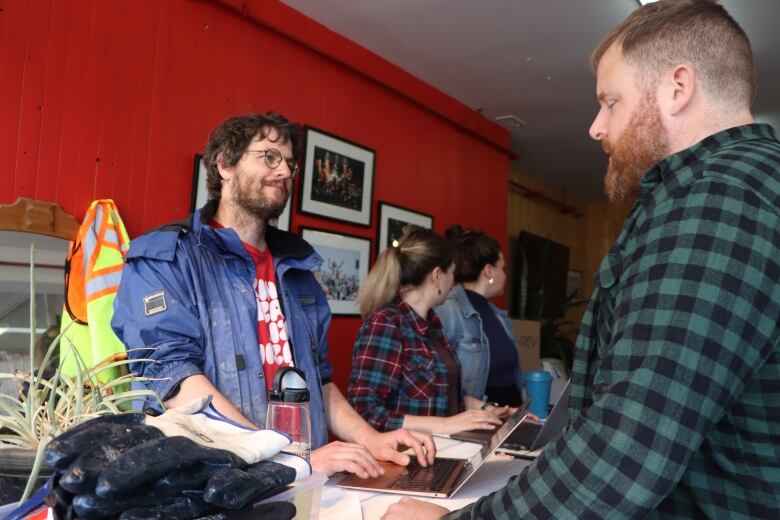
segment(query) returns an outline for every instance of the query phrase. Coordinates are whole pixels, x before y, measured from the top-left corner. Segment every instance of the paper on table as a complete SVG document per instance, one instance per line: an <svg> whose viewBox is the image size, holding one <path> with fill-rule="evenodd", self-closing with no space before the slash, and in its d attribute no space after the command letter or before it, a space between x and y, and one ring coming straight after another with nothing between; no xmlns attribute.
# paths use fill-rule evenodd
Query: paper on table
<svg viewBox="0 0 780 520"><path fill-rule="evenodd" d="M360 500L360 493L347 493L340 492L328 493L338 488L326 488L323 492L320 503L319 520L362 520L363 518Z"/></svg>

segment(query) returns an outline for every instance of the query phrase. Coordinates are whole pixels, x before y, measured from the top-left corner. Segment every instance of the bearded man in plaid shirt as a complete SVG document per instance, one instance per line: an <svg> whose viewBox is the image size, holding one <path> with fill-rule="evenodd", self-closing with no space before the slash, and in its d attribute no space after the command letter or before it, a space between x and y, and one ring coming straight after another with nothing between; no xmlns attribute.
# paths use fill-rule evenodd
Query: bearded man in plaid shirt
<svg viewBox="0 0 780 520"><path fill-rule="evenodd" d="M595 290L582 323L572 372L569 427L536 461L504 487L446 518L780 518L780 195L780 144L772 127L754 123L750 110L754 92L752 51L746 35L722 7L709 0L663 0L640 8L607 36L591 56L601 108L589 132L611 156L604 184L612 201L633 200L634 205L617 240L595 275ZM385 518L438 518L450 512L432 504L405 499L389 508Z"/></svg>

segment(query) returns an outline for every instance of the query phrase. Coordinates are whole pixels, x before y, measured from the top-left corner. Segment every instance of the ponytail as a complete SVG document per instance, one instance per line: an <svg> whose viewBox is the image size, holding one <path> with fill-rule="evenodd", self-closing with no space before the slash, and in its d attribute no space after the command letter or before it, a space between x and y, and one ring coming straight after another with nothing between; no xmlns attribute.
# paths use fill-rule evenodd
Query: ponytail
<svg viewBox="0 0 780 520"><path fill-rule="evenodd" d="M358 308L364 318L392 300L401 286L408 287L418 287L437 266L446 271L453 262L453 250L449 241L432 230L413 225L407 225L396 246L386 248L378 257L377 260L360 289L357 299Z"/></svg>
<svg viewBox="0 0 780 520"><path fill-rule="evenodd" d="M357 304L362 317L365 318L393 299L400 285L400 279L401 267L397 252L398 247L388 247L379 255L375 264L360 288L357 298Z"/></svg>

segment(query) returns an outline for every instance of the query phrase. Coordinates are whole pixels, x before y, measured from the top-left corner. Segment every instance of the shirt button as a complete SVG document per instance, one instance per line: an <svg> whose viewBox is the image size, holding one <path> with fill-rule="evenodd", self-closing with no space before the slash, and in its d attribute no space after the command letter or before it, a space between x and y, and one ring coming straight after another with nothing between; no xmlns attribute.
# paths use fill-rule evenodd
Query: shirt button
<svg viewBox="0 0 780 520"><path fill-rule="evenodd" d="M260 379L264 379L264 372L261 370L258 374L258 378Z"/></svg>
<svg viewBox="0 0 780 520"><path fill-rule="evenodd" d="M241 289L241 293L244 294L248 293L247 292L247 289L243 287Z"/></svg>

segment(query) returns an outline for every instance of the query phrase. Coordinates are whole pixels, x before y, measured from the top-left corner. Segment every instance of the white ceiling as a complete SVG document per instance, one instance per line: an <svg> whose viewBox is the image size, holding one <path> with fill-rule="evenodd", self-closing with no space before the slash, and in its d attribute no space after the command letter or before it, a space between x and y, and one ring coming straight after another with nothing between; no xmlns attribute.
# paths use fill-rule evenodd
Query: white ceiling
<svg viewBox="0 0 780 520"><path fill-rule="evenodd" d="M584 202L603 200L602 176L607 162L599 144L588 137L587 130L596 111L595 80L587 66L588 55L603 35L639 6L635 0L281 0L287 5L397 65L491 119L512 113L526 122L525 126L511 129L511 148L518 156L514 168ZM780 0L721 0L722 4L742 26L752 41L757 64L759 85L755 111L759 119L773 123L780 130L780 98L777 93L780 82L780 29Z"/></svg>

